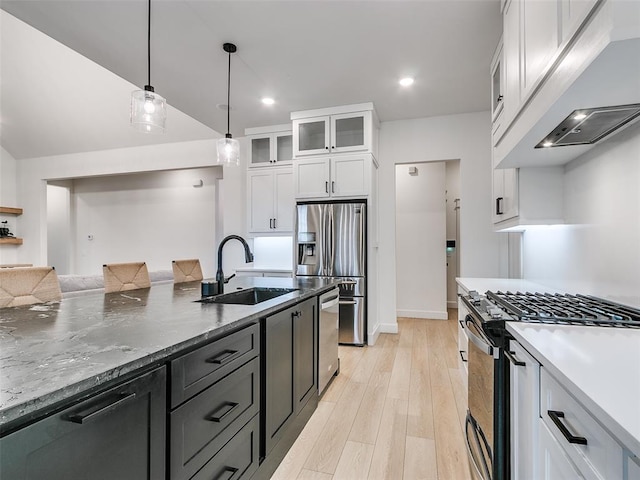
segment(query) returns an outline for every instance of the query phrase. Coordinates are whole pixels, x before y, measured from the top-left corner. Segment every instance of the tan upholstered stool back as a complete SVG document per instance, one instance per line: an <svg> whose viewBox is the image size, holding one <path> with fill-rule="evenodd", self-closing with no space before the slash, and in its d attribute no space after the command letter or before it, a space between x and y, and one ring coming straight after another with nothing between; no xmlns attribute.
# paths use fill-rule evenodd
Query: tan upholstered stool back
<svg viewBox="0 0 640 480"><path fill-rule="evenodd" d="M172 265L174 278L174 283L180 283L194 281L199 281L203 279L203 276L200 263L198 259L187 259L185 260L176 260L172 261Z"/></svg>
<svg viewBox="0 0 640 480"><path fill-rule="evenodd" d="M57 275L55 271L52 267L18 267L14 268L4 268L0 269L0 308L56 301L61 300L61 291Z"/></svg>
<svg viewBox="0 0 640 480"><path fill-rule="evenodd" d="M105 293L132 290L150 287L150 279L147 267L145 262L135 262L129 263L107 264L103 265L103 272Z"/></svg>

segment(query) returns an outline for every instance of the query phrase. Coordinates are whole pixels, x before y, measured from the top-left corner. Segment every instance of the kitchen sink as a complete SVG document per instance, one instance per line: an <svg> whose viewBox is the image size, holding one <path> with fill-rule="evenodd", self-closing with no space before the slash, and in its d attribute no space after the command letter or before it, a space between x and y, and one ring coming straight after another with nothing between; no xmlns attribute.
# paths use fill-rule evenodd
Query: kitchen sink
<svg viewBox="0 0 640 480"><path fill-rule="evenodd" d="M202 298L199 302L206 303L236 304L247 305L254 305L295 291L298 289L292 288L280 288L258 287L253 287L244 290Z"/></svg>

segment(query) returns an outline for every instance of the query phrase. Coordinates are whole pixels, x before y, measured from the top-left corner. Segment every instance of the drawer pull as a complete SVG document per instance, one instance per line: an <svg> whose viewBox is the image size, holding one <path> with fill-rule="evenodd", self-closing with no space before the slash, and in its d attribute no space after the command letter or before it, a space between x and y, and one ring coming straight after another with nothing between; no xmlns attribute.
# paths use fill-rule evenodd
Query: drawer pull
<svg viewBox="0 0 640 480"><path fill-rule="evenodd" d="M109 396L104 399L103 400L84 409L68 415L66 419L74 423L83 424L96 418L102 414L115 409L127 402L135 398L136 394L134 393L120 393L115 395Z"/></svg>
<svg viewBox="0 0 640 480"><path fill-rule="evenodd" d="M215 476L215 480L231 480L239 470L238 468L230 467L225 467L222 473L216 477Z"/></svg>
<svg viewBox="0 0 640 480"><path fill-rule="evenodd" d="M515 352L512 352L506 349L505 348L504 353L505 355L511 363L515 366L526 366L526 363L517 359L517 357L515 357Z"/></svg>
<svg viewBox="0 0 640 480"><path fill-rule="evenodd" d="M207 363L211 363L219 365L223 365L227 363L238 355L239 351L226 349L219 354L206 360Z"/></svg>
<svg viewBox="0 0 640 480"><path fill-rule="evenodd" d="M208 420L219 423L240 404L233 402L226 402L208 418L210 419Z"/></svg>
<svg viewBox="0 0 640 480"><path fill-rule="evenodd" d="M467 353L466 351L460 350L459 351L460 357L462 361L462 362L466 363L468 360L465 358L464 358L463 354Z"/></svg>
<svg viewBox="0 0 640 480"><path fill-rule="evenodd" d="M561 420L561 418L564 418L564 412L558 411L548 410L548 414L551 419L558 428L569 443L587 445L587 439L583 437L577 436L572 435L564 424Z"/></svg>

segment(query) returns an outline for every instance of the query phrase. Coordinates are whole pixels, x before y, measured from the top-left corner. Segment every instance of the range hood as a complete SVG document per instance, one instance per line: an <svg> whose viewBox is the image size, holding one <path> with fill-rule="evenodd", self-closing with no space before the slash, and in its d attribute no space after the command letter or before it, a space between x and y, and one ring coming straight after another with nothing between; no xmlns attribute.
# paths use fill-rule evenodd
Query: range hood
<svg viewBox="0 0 640 480"><path fill-rule="evenodd" d="M496 168L558 166L563 165L584 154L594 147L616 141L629 131L638 131L640 101L640 2L621 2L608 0L601 3L596 13L547 73L545 77L524 101L515 118L494 145L494 159ZM541 148L546 142L564 148ZM587 116L574 119L579 113Z"/></svg>
<svg viewBox="0 0 640 480"><path fill-rule="evenodd" d="M537 144L534 148L544 148L594 144L604 139L615 132L632 123L640 117L640 104L625 105L575 110Z"/></svg>

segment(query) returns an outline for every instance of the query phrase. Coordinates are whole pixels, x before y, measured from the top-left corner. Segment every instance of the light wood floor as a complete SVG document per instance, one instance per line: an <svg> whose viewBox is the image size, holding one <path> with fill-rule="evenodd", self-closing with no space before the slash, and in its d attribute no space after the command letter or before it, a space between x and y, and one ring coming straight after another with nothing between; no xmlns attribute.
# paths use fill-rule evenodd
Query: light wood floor
<svg viewBox="0 0 640 480"><path fill-rule="evenodd" d="M413 480L466 480L470 478L463 431L467 400L461 372L458 368L457 327L457 311L451 309L448 321L398 318L399 335L381 334L374 347L340 347L341 370L320 401L317 409L273 476L272 480L362 480L366 479Z"/></svg>

